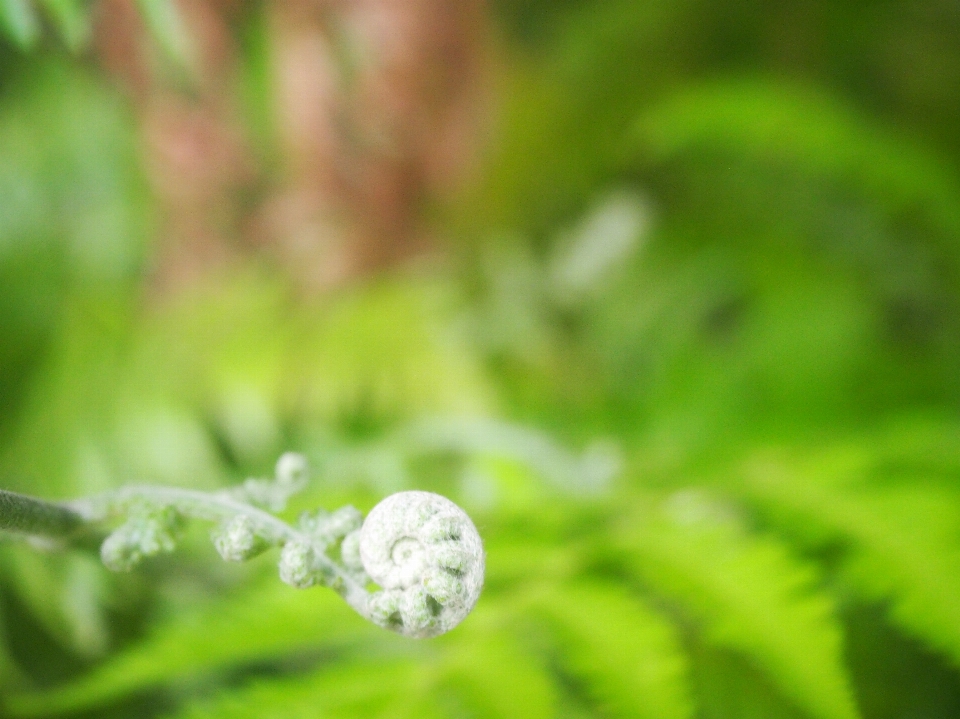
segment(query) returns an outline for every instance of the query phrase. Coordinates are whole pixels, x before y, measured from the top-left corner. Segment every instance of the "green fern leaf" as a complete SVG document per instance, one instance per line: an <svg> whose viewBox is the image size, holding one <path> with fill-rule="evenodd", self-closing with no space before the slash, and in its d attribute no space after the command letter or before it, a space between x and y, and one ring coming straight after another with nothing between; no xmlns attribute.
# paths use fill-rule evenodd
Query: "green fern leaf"
<svg viewBox="0 0 960 719"><path fill-rule="evenodd" d="M6 620L1 607L0 606L0 693L4 692L11 685L19 678L19 669L8 651Z"/></svg>
<svg viewBox="0 0 960 719"><path fill-rule="evenodd" d="M77 553L49 556L39 555L32 547L11 547L1 556L4 579L8 581L12 591L50 635L65 647L82 656L96 657L105 651L108 641L108 633L102 608L107 602L107 588L104 578L106 571L97 559Z"/></svg>
<svg viewBox="0 0 960 719"><path fill-rule="evenodd" d="M473 351L451 326L454 289L440 282L422 283L386 281L336 302L301 314L292 328L297 339L297 352L293 358L301 383L296 389L296 403L325 418L335 418L364 405L378 415L392 417L442 413L482 414L489 410L492 399L483 369Z"/></svg>
<svg viewBox="0 0 960 719"><path fill-rule="evenodd" d="M33 5L29 0L0 0L0 29L12 40L23 49L28 49L36 43L40 34L40 23Z"/></svg>
<svg viewBox="0 0 960 719"><path fill-rule="evenodd" d="M176 3L171 0L137 0L140 11L151 34L167 57L171 61L180 69L192 68L195 54L194 41L190 35Z"/></svg>
<svg viewBox="0 0 960 719"><path fill-rule="evenodd" d="M664 158L685 150L707 146L743 157L761 157L787 163L789 167L823 177L851 182L874 197L886 210L920 210L941 230L954 237L960 230L960 184L954 172L932 153L878 127L872 122L824 94L810 88L763 81L737 79L688 88L659 104L639 121L634 138L644 149L644 154Z"/></svg>
<svg viewBox="0 0 960 719"><path fill-rule="evenodd" d="M472 617L470 622L449 638L452 644L441 670L443 677L439 685L449 688L458 701L465 706L467 715L494 716L506 719L548 719L556 714L557 690L545 669L534 657L523 651L514 637L502 630L491 629L478 617Z"/></svg>
<svg viewBox="0 0 960 719"><path fill-rule="evenodd" d="M685 491L674 494L655 511L634 518L622 534L630 566L647 584L674 600L702 624L707 642L743 653L769 673L784 695L818 719L853 719L858 716L842 654L842 632L828 597L816 589L814 571L791 556L784 545L772 538L747 534L728 509L699 492Z"/></svg>
<svg viewBox="0 0 960 719"><path fill-rule="evenodd" d="M586 690L601 707L615 716L636 717L647 719L686 719L692 715L693 706L688 687L686 660L672 624L637 597L631 596L616 586L597 583L582 583L553 590L536 603L536 609L550 619L557 632L564 669L586 683Z"/></svg>
<svg viewBox="0 0 960 719"><path fill-rule="evenodd" d="M920 484L871 486L828 486L818 477L767 459L750 464L746 472L748 492L771 510L771 516L777 520L806 525L813 525L818 538L839 540L847 545L843 577L869 600L890 600L890 618L908 632L948 655L960 667L960 493L948 487ZM809 538L809 529L799 530Z"/></svg>
<svg viewBox="0 0 960 719"><path fill-rule="evenodd" d="M89 708L140 690L210 673L217 669L276 658L330 643L341 644L376 635L383 641L390 639L382 631L355 615L340 597L329 591L297 591L273 581L268 585L230 600L219 602L188 615L180 615L157 627L153 636L113 658L92 673L70 684L41 692L16 695L8 698L5 708L12 716L31 716Z"/></svg>
<svg viewBox="0 0 960 719"><path fill-rule="evenodd" d="M64 42L70 50L76 51L84 47L88 42L91 30L89 13L87 4L81 0L41 0L44 7L57 28Z"/></svg>
<svg viewBox="0 0 960 719"><path fill-rule="evenodd" d="M706 645L702 642L693 642L690 648L690 657L692 678L700 704L698 713L699 719L808 719L810 714L803 711L793 702L741 653Z"/></svg>
<svg viewBox="0 0 960 719"><path fill-rule="evenodd" d="M343 718L376 717L403 719L419 719L463 714L468 716L483 715L532 719L552 717L555 713L555 691L544 670L527 656L508 633L486 624L433 645L439 651L418 653L418 661L353 661L346 659L306 677L294 676L258 682L238 690L227 690L212 698L187 705L175 719L259 718L296 719L319 716Z"/></svg>
<svg viewBox="0 0 960 719"><path fill-rule="evenodd" d="M379 663L341 664L326 668L311 675L260 681L238 690L227 690L212 698L189 705L176 715L176 719L313 719L319 716L340 719L367 717L439 717L443 715L423 692L423 676L417 664L396 661Z"/></svg>

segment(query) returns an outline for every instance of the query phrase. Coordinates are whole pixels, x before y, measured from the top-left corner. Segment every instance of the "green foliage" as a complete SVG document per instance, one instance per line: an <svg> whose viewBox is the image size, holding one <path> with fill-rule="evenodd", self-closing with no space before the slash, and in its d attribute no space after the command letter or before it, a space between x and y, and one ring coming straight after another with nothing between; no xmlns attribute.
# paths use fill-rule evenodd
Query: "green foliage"
<svg viewBox="0 0 960 719"><path fill-rule="evenodd" d="M558 624L561 668L578 679L604 712L616 716L658 717L680 719L691 716L692 706L685 680L685 663L674 628L639 599L626 596L618 588L600 585L576 585L550 592L542 602L543 611Z"/></svg>
<svg viewBox="0 0 960 719"><path fill-rule="evenodd" d="M32 4L29 0L5 0L0 7L2 21L0 25L8 36L12 40L20 46L26 48L36 42L40 32L39 22Z"/></svg>
<svg viewBox="0 0 960 719"><path fill-rule="evenodd" d="M169 59L179 65L188 66L196 51L191 45L191 40L187 32L179 11L175 3L168 0L138 0L137 4L147 27L159 46Z"/></svg>
<svg viewBox="0 0 960 719"><path fill-rule="evenodd" d="M438 717L444 715L436 703L424 691L418 691L417 683L423 683L414 666L408 663L374 664L365 661L356 666L336 667L307 678L255 685L250 689L197 707L181 716L187 717L314 717L319 710L324 716L343 717ZM381 682L370 681L381 676Z"/></svg>
<svg viewBox="0 0 960 719"><path fill-rule="evenodd" d="M292 653L308 651L320 642L333 646L359 642L371 633L364 622L351 622L351 611L333 592L315 593L299 592L274 581L263 587L247 591L227 601L176 616L153 635L78 682L58 690L15 696L9 702L9 710L16 715L35 716L95 706L133 691L179 681L195 680L232 667L273 660ZM205 639L200 642L194 641L199 632Z"/></svg>
<svg viewBox="0 0 960 719"><path fill-rule="evenodd" d="M470 636L460 637L449 649L448 658L440 665L438 686L442 693L451 698L461 710L474 714L512 718L533 717L543 719L555 716L558 704L558 688L539 658L524 649L516 637L496 625L475 622L468 630Z"/></svg>
<svg viewBox="0 0 960 719"><path fill-rule="evenodd" d="M44 20L52 26L59 38L70 51L77 53L86 49L89 43L95 3L91 0L4 0L0 5L0 33L23 50L34 49L42 35ZM186 67L194 51L176 3L169 0L138 0L138 6L149 32L168 59L177 65Z"/></svg>
<svg viewBox="0 0 960 719"><path fill-rule="evenodd" d="M842 654L841 630L828 596L818 589L815 570L797 560L779 540L746 532L732 509L692 489L673 494L657 509L640 512L626 521L623 540L631 565L645 582L665 593L701 625L705 642L741 652L763 667L788 696L815 717L832 718L857 717ZM657 506L649 498L643 504Z"/></svg>
<svg viewBox="0 0 960 719"><path fill-rule="evenodd" d="M939 4L816 3L786 11L761 2L501 2L500 124L480 178L440 215L451 261L372 278L329 296L303 298L280 269L253 258L157 301L141 291L151 201L140 185L131 114L95 74L57 61L41 46L31 62L0 60L0 365L0 478L4 486L56 498L95 492L133 480L217 488L263 472L282 449L303 450L319 469L309 493L290 511L352 502L367 509L384 493L414 486L448 493L470 511L487 545L488 583L475 613L451 635L414 644L368 626L329 591L288 589L274 577L275 557L224 569L203 537L188 536L181 556L153 560L132 576L111 576L80 551L50 555L11 541L0 548L0 716L166 716L175 717L452 716L879 719L960 714L960 424L960 150L959 19ZM0 28L20 46L37 46L47 20L72 48L88 34L83 3L2 1ZM159 48L189 64L190 47L170 2L140 3ZM258 36L242 46L256 104L272 96L270 42ZM266 110L257 121L257 143L277 144Z"/></svg>
<svg viewBox="0 0 960 719"><path fill-rule="evenodd" d="M960 523L960 497L953 486L913 482L905 483L901 478L859 486L821 486L806 479L802 468L784 467L779 463L758 461L746 470L748 491L776 507L778 514L795 513L796 517L818 529L820 542L835 541L849 545L842 566L842 580L863 596L876 600L889 600L891 619L949 656L955 663L960 662L960 642L955 630L960 603L960 587L955 580L960 562L960 547L957 540Z"/></svg>

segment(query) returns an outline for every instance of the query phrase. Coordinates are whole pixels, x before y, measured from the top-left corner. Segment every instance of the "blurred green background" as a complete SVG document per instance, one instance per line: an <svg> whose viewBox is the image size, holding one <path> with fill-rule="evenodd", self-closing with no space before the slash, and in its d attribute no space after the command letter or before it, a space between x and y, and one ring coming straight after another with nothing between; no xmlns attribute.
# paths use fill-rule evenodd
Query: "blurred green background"
<svg viewBox="0 0 960 719"><path fill-rule="evenodd" d="M313 488L287 512L352 503L363 510L402 487L437 490L466 507L486 540L488 576L482 601L463 625L439 640L406 640L366 624L328 589L297 591L277 581L275 556L225 566L197 526L177 552L122 576L107 573L94 554L0 539L0 717L552 717L910 719L960 717L960 6L953 0L805 0L784 4L706 0L242 0L0 0L0 487L63 499L145 481L210 489L269 474L281 451L303 451L313 465Z"/></svg>

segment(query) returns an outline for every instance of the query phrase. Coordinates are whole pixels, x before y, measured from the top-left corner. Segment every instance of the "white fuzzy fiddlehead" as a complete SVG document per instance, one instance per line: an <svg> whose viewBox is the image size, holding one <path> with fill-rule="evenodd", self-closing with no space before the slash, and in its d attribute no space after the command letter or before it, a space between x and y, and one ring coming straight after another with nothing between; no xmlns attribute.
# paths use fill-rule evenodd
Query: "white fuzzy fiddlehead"
<svg viewBox="0 0 960 719"><path fill-rule="evenodd" d="M266 510L281 510L289 497L307 484L306 462L302 456L289 453L279 459L274 480L250 479L237 488L210 493L171 487L135 486L69 504L62 509L82 523L102 522L121 515L128 518L104 540L100 553L107 567L127 572L145 558L173 550L183 524L190 519L216 522L211 538L219 554L227 561L245 561L273 547L280 548L279 571L282 580L298 589L324 585L336 591L360 614L379 625L412 637L432 637L450 630L465 618L479 598L484 576L484 554L480 536L467 514L450 500L430 492L416 491L400 492L381 501L363 521L361 513L349 505L332 512L321 510L302 514L296 526L291 526ZM368 592L370 580L381 586L380 592ZM15 496L20 504L38 501Z"/></svg>
<svg viewBox="0 0 960 719"><path fill-rule="evenodd" d="M454 503L439 495L422 491L408 491L391 495L382 501L369 513L359 533L358 543L359 557L366 574L383 589L370 596L368 603L370 618L377 623L407 636L430 637L444 633L460 623L472 609L479 597L484 578L484 554L480 536L467 514ZM344 559L349 568L354 539L349 534L344 543Z"/></svg>

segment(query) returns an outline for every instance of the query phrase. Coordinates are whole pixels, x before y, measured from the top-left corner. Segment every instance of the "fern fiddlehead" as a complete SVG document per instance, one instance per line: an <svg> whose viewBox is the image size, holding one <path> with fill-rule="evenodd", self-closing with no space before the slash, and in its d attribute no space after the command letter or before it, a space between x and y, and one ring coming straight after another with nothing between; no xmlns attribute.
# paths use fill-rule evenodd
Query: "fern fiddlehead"
<svg viewBox="0 0 960 719"><path fill-rule="evenodd" d="M129 571L145 558L174 550L182 528L190 518L214 522L212 542L224 561L245 561L272 547L280 547L279 578L298 589L322 585L336 590L357 613L378 625L411 637L432 637L450 630L465 618L478 599L483 582L484 558L481 537L467 514L450 500L430 492L410 491L393 494L376 505L364 521L361 513L350 505L331 512L304 513L294 527L270 512L283 510L290 496L306 486L306 461L300 454L288 453L279 459L274 480L248 480L238 488L210 493L171 487L132 486L62 505L0 491L0 528L24 533L68 537L71 531L117 518L125 520L104 539L100 552L105 566L116 571ZM368 591L370 583L378 583L380 590Z"/></svg>
<svg viewBox="0 0 960 719"><path fill-rule="evenodd" d="M378 624L394 627L403 634L419 637L439 635L460 623L471 610L479 597L484 571L484 557L479 533L466 513L450 500L430 492L409 491L391 495L382 501L371 511L357 537L359 564L383 590L371 597L369 604L371 615ZM348 559L356 567L357 554Z"/></svg>

